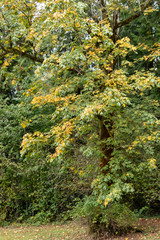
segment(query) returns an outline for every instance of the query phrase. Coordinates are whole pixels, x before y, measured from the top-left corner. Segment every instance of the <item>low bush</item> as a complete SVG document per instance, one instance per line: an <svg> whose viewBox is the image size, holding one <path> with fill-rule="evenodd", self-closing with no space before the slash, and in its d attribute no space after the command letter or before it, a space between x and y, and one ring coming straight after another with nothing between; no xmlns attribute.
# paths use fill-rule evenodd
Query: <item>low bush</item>
<svg viewBox="0 0 160 240"><path fill-rule="evenodd" d="M107 232L107 233L112 234L117 234L119 235L133 228L134 224L136 223L137 219L136 215L124 204L121 204L117 202L108 204L106 207L102 204L98 203L97 200L96 196L90 196L86 197L83 202L79 202L79 203L74 210L74 216L83 218L87 223L89 228L89 232L99 234Z"/></svg>

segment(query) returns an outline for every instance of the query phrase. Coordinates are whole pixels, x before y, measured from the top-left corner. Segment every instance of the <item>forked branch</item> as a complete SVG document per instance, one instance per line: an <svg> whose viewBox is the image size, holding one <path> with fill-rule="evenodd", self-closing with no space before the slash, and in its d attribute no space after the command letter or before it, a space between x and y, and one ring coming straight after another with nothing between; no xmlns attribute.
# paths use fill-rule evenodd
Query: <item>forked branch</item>
<svg viewBox="0 0 160 240"><path fill-rule="evenodd" d="M141 9L136 13L124 20L118 23L114 26L114 29L116 29L128 24L143 14L143 13L151 4L152 0L148 0L148 2L142 6L141 5Z"/></svg>

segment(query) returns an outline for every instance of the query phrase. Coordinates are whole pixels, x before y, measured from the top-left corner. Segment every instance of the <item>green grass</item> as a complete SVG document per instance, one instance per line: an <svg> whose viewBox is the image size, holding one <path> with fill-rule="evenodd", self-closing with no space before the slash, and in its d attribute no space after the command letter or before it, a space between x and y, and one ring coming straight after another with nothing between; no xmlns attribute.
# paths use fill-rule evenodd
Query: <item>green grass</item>
<svg viewBox="0 0 160 240"><path fill-rule="evenodd" d="M7 227L0 228L0 240L92 240L91 236L88 236L87 231L87 227L81 225L81 224L73 222L69 222L71 223L63 224L51 224L40 226L29 226L13 224ZM156 218L152 218L154 219L141 219L140 222L140 226L143 227L143 233L136 233L132 232L117 238L118 237L112 238L115 240L122 240L126 239L128 240L132 239L137 240L143 239L150 240L160 240L160 219Z"/></svg>
<svg viewBox="0 0 160 240"><path fill-rule="evenodd" d="M23 227L23 226L18 227L17 225L13 225L8 227L0 228L0 240L68 240L88 239L87 238L86 228L77 224L73 223L68 223L70 224L60 225L48 225L36 227L34 226Z"/></svg>

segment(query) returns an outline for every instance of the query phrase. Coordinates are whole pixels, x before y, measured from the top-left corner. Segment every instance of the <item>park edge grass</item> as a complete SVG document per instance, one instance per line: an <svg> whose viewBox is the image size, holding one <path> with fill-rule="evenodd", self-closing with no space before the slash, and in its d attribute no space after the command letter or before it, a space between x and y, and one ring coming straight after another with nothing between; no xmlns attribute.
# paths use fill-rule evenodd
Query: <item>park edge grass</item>
<svg viewBox="0 0 160 240"><path fill-rule="evenodd" d="M52 224L37 226L33 226L21 225L13 224L9 226L0 228L0 240L68 240L79 240L84 239L88 240L91 239L88 235L86 227L74 222L68 222L70 223L60 224Z"/></svg>
<svg viewBox="0 0 160 240"><path fill-rule="evenodd" d="M122 236L114 236L110 237L106 235L98 238L88 234L88 230L87 226L78 222L70 222L63 224L52 224L37 226L29 226L25 225L13 224L9 226L0 228L0 240L93 240L91 239L98 240L139 240L143 239L150 240L160 240L160 218L155 218L147 219L141 218L138 223L135 229L141 230L139 231L134 231L130 233L126 234Z"/></svg>

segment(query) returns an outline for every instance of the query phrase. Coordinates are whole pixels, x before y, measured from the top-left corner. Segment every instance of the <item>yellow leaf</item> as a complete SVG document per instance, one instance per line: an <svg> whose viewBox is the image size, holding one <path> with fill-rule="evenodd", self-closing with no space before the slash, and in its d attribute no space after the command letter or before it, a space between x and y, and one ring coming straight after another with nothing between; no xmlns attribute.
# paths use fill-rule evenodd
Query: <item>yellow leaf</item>
<svg viewBox="0 0 160 240"><path fill-rule="evenodd" d="M23 122L22 121L21 126L24 128L26 128L27 125Z"/></svg>
<svg viewBox="0 0 160 240"><path fill-rule="evenodd" d="M16 83L16 81L14 80L12 80L12 85L15 85Z"/></svg>
<svg viewBox="0 0 160 240"><path fill-rule="evenodd" d="M104 203L105 207L107 207L105 206L109 204L108 203L112 200L110 198L106 198L105 202Z"/></svg>

